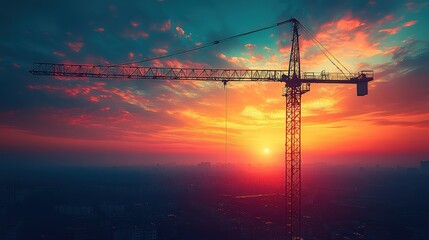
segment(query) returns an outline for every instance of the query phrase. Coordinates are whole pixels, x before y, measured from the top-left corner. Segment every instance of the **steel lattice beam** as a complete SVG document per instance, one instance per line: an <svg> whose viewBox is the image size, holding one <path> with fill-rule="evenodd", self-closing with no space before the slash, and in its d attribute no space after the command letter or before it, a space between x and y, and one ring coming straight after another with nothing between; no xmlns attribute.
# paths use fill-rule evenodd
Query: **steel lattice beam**
<svg viewBox="0 0 429 240"><path fill-rule="evenodd" d="M286 125L286 137L285 150L285 174L286 218L286 236L288 240L300 236L301 230L301 87L286 87L286 117L285 121Z"/></svg>
<svg viewBox="0 0 429 240"><path fill-rule="evenodd" d="M165 68L137 66L101 65L69 64L39 63L35 63L29 72L34 75L80 78L113 78L132 79L177 80L217 81L253 81L276 82L286 82L289 78L288 70L259 70L237 69L209 69L187 68ZM371 81L373 77L373 72L368 70L353 74L345 75L341 73L307 72L300 73L302 83L331 83L354 84L360 82ZM364 72L365 78L362 77Z"/></svg>

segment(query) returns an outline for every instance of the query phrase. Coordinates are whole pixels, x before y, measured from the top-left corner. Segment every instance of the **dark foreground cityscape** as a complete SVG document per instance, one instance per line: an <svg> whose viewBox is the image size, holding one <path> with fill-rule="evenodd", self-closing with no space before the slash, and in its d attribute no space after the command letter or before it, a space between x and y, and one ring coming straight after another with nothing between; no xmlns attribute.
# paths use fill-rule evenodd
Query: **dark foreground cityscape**
<svg viewBox="0 0 429 240"><path fill-rule="evenodd" d="M282 239L284 234L284 214L283 175L280 169L274 170L256 166L220 166L204 162L194 166L161 165L150 167L113 167L99 168L43 167L39 169L12 167L2 168L0 178L0 240L25 239L54 239L75 240L104 239L108 240L227 239L257 240ZM324 164L303 166L303 198L302 207L304 239L355 239L424 240L429 238L429 162L422 162L420 168L389 168L377 166L333 166Z"/></svg>

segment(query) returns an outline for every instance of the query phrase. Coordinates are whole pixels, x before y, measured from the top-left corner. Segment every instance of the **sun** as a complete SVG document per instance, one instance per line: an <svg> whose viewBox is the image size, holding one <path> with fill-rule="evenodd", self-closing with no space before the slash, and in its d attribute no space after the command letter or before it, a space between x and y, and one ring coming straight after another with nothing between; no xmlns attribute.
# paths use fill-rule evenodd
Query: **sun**
<svg viewBox="0 0 429 240"><path fill-rule="evenodd" d="M265 147L263 151L264 153L265 154L269 154L270 153L270 149L266 147L266 149Z"/></svg>

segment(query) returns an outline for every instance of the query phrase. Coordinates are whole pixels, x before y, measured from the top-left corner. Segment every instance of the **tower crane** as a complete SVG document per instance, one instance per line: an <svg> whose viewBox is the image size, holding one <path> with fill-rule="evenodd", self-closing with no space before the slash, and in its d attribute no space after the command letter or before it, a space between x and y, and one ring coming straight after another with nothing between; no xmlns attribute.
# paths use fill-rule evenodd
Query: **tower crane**
<svg viewBox="0 0 429 240"><path fill-rule="evenodd" d="M364 96L368 94L368 82L374 80L374 72L370 70L364 70L353 74L348 71L297 19L292 18L272 26L273 27L286 23L292 23L292 40L289 66L287 70L261 70L239 69L216 69L194 68L171 68L135 66L130 64L108 65L68 64L42 63L35 63L30 73L34 75L69 77L84 78L120 78L154 80L167 80L180 81L184 80L216 82L221 82L225 85L228 81L251 82L275 82L285 84L282 95L286 97L285 136L285 178L286 240L293 240L301 239L301 96L310 90L310 84L355 84L357 88L357 96ZM301 72L299 42L299 28L311 36L318 47L341 72L327 74L323 71L319 73L313 72ZM233 36L237 37L267 29L272 27L269 27ZM218 45L221 41L214 41L211 45ZM204 45L195 49L206 47L209 45ZM173 54L160 57L167 57ZM228 40L233 37L223 39Z"/></svg>

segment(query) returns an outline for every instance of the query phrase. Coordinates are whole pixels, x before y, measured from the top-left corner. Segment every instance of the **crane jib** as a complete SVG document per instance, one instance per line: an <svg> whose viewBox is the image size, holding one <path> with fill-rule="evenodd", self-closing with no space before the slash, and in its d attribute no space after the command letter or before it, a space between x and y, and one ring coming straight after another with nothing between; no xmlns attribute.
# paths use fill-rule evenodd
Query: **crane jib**
<svg viewBox="0 0 429 240"><path fill-rule="evenodd" d="M35 63L30 73L34 75L55 76L59 76L77 78L114 78L137 79L181 80L208 81L250 81L273 82L289 82L288 70L260 70L238 69L208 69L186 68L161 68L149 67L96 65L70 64ZM366 70L353 74L345 75L342 73L312 72L301 72L299 82L304 83L322 83L327 84L331 83L340 84L357 84L357 89L364 89L368 82L373 80L374 74L372 70Z"/></svg>

